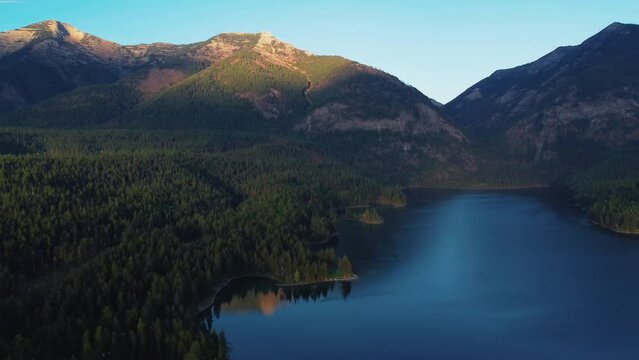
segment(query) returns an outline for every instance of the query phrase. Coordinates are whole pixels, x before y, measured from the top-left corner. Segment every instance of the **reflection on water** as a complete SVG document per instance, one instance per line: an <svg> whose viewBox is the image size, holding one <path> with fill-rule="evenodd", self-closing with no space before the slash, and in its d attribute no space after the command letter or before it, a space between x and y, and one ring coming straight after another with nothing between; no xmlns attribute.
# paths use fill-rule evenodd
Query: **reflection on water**
<svg viewBox="0 0 639 360"><path fill-rule="evenodd" d="M219 293L211 310L216 319L222 314L236 314L259 313L265 316L271 316L279 309L290 303L294 303L299 301L310 302L322 301L330 294L337 290L335 283L321 283L303 286L289 287L278 287L273 280L260 278L242 278L232 282ZM343 282L337 286L343 298L347 299L351 291L351 282Z"/></svg>
<svg viewBox="0 0 639 360"><path fill-rule="evenodd" d="M233 312L238 313L242 313L254 311L257 309L260 310L263 315L268 316L272 315L278 306L283 306L286 302L284 291L281 289L276 289L278 290L261 292L263 291L250 290L240 296L235 294L226 302L220 303L216 309L216 313L222 312L229 313Z"/></svg>

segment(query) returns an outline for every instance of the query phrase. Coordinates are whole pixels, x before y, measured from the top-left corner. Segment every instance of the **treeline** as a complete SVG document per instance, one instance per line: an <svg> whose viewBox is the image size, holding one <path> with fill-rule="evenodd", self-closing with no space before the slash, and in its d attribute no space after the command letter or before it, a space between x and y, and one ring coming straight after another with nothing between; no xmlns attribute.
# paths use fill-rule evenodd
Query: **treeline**
<svg viewBox="0 0 639 360"><path fill-rule="evenodd" d="M229 347L223 335L215 333L191 316L200 299L209 295L215 285L227 277L247 273L270 273L285 281L324 279L336 271L335 253L310 251L308 245L334 233L334 207L381 201L404 201L400 191L383 186L304 145L246 136L204 139L193 133L194 145L185 134L91 131L14 133L7 129L4 142L42 144L32 151L0 155L0 292L0 357L13 359L108 358L198 359L227 358ZM227 149L220 152L208 149Z"/></svg>

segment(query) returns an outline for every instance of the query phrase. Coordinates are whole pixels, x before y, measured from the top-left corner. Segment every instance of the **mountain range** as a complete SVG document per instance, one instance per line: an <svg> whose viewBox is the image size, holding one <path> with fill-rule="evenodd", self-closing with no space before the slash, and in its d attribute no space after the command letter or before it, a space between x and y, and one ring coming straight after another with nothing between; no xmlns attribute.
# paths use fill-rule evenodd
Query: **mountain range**
<svg viewBox="0 0 639 360"><path fill-rule="evenodd" d="M461 140L461 134L453 128L431 99L387 73L337 56L317 56L279 40L269 33L248 34L242 33L222 34L198 43L183 45L161 43L123 46L80 31L71 25L51 20L0 34L0 110L17 112L9 117L11 122L27 125L59 126L96 125L114 122L156 127L250 128L254 126L291 129L308 132L336 132L355 129L385 130L412 134L444 132ZM112 103L114 110L103 113L94 111Z"/></svg>
<svg viewBox="0 0 639 360"><path fill-rule="evenodd" d="M500 70L471 87L447 104L441 105L395 77L380 70L337 56L320 56L298 49L268 33L225 33L194 44L176 45L164 43L121 45L81 31L69 24L50 20L0 34L0 124L17 126L69 128L76 127L128 127L158 129L205 129L257 131L288 136L318 139L342 153L359 153L350 160L353 164L380 159L401 169L409 169L410 182L434 183L469 177L486 169L491 173L527 174L529 170L551 180L555 170L615 148L633 146L639 139L639 25L614 23L579 45L561 47L531 63L507 70Z"/></svg>

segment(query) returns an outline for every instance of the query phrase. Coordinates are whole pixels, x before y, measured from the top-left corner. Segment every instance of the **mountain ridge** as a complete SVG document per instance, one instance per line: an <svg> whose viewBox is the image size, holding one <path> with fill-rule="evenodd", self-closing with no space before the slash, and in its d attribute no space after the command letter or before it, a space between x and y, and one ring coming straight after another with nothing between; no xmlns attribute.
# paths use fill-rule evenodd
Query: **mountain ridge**
<svg viewBox="0 0 639 360"><path fill-rule="evenodd" d="M418 90L384 71L338 56L316 55L279 39L269 32L249 33L222 33L200 42L178 45L164 43L120 45L83 32L68 24L52 21L33 25L40 31L57 34L55 40L42 36L13 53L0 58L0 115L0 123L5 125L67 128L82 127L125 127L159 129L209 129L255 131L324 141L341 150L345 158L351 153L366 153L398 157L400 163L411 163L415 174L428 163L447 163L452 157L464 157L465 136L453 126L440 106ZM29 73L28 79L11 76L20 73ZM73 33L78 42L67 39Z"/></svg>
<svg viewBox="0 0 639 360"><path fill-rule="evenodd" d="M580 153L586 154L597 147L607 147L632 144L639 140L639 75L635 65L639 59L639 25L614 23L577 45L559 48L530 63L509 69L499 70L469 88L443 107L455 124L476 137L508 142L511 148L525 155L530 162L550 162L578 157Z"/></svg>
<svg viewBox="0 0 639 360"><path fill-rule="evenodd" d="M256 61L258 66L265 67L263 61L299 72L308 80L308 86L302 91L309 92L326 87L328 78L335 75L329 72L346 70L365 75L378 76L385 79L390 85L409 90L415 94L422 93L398 79L380 70L339 57L319 57L307 51L298 49L274 36L269 32L249 33L230 32L219 34L201 42L178 45L158 42L149 44L122 45L102 39L81 31L72 25L56 20L47 20L7 32L0 33L0 37L11 38L11 34L27 31L38 34L31 37L33 42L49 41L51 37L58 41L79 43L83 54L105 61L104 67L108 68L110 77L94 82L94 84L107 84L125 80L137 72L148 72L139 86L146 97L153 95L196 73L224 60L242 50L253 51L261 56ZM49 96L30 97L20 105L27 105L83 86L76 80L67 86L49 92ZM19 42L15 47L5 41L0 48L0 63L12 54L26 49L30 44ZM48 59L54 61L69 55L68 53L56 54L52 49ZM437 105L424 95L417 101L426 103L427 107ZM16 93L15 88L5 82L3 93ZM90 38L96 46L89 48L85 42ZM169 83L162 83L161 78L169 78ZM109 51L102 50L108 43ZM316 69L312 67L326 67L329 69ZM260 111L260 104L255 104ZM314 119L321 115L315 114ZM70 53L74 56L79 54ZM250 95L241 94L245 97Z"/></svg>

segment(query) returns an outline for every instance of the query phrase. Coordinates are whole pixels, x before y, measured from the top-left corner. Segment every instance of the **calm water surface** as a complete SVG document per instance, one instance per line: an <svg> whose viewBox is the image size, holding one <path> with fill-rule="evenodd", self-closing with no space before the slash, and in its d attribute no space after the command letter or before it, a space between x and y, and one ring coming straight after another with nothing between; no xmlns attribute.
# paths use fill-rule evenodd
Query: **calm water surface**
<svg viewBox="0 0 639 360"><path fill-rule="evenodd" d="M615 235L590 225L584 215L571 206L569 202L547 192L470 192L416 191L409 194L409 206L403 209L383 211L386 221L382 226L370 227L352 222L340 223L338 253L348 254L360 279L349 286L341 284L317 286L284 291L265 280L246 280L234 283L224 291L211 315L215 330L224 330L233 348L232 359L420 359L639 359L639 239Z"/></svg>

